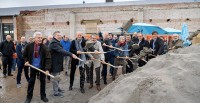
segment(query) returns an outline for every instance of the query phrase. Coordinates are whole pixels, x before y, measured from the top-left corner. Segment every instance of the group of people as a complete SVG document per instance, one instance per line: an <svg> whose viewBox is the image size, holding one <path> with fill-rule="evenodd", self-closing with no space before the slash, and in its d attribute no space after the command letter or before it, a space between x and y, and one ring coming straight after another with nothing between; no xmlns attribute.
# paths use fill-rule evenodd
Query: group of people
<svg viewBox="0 0 200 103"><path fill-rule="evenodd" d="M35 32L32 38L29 38L29 42L26 42L26 38L22 36L19 43L15 46L11 39L11 35L7 35L5 40L0 44L0 51L2 56L3 68L3 74L5 78L8 76L13 76L11 69L13 65L13 54L16 53L17 55L17 63L18 71L16 80L17 88L21 88L21 76L23 69L28 84L27 95L25 103L30 103L33 96L33 92L36 78L38 75L40 82L40 92L41 98L44 102L48 102L48 99L46 97L45 86L46 88L46 82L52 81L53 86L54 96L63 97L64 90L59 86L60 79L50 79L50 76L46 76L46 74L51 74L55 77L59 77L64 68L66 68L66 75L68 75L70 67L70 81L69 90L73 90L73 86L76 69L79 69L80 75L80 92L85 93L84 85L85 81L90 84L89 89L93 88L93 72L95 71L96 79L95 77L96 88L99 92L101 89L100 84L101 76L103 80L105 85L107 84L108 67L110 67L109 73L112 77L113 82L116 78L118 69L122 69L122 74L130 73L139 67L144 65L152 58L165 53L165 45L167 45L167 50L173 50L178 48L182 48L183 41L179 39L178 35L173 35L173 40L167 43L164 39L158 36L158 32L154 31L152 34L152 40L148 41L144 38L143 34L138 33L131 35L119 35L121 36L105 33L104 32L103 39L99 39L97 34L92 34L88 40L84 37L82 32L77 32L75 40L71 40L67 35L62 36L60 31L55 31L53 35L49 35L47 38L43 38L42 32ZM28 67L31 65L46 72L42 73L32 67Z"/></svg>

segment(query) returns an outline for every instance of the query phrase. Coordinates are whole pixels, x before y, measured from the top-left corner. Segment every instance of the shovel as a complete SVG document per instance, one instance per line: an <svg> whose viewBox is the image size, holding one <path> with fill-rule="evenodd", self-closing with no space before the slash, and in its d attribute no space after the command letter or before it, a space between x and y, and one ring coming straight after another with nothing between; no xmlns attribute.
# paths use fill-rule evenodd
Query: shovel
<svg viewBox="0 0 200 103"><path fill-rule="evenodd" d="M129 50L123 50L119 48L115 47L112 47L108 45L102 45L104 46L115 49L121 51L131 51Z"/></svg>
<svg viewBox="0 0 200 103"><path fill-rule="evenodd" d="M37 70L45 74L46 75L50 76L52 78L57 80L61 80L60 76L54 76L36 67L32 65L27 62L26 61L25 65Z"/></svg>
<svg viewBox="0 0 200 103"><path fill-rule="evenodd" d="M91 59L97 61L110 66L114 68L122 68L122 66L115 66L111 64L107 63L97 59Z"/></svg>
<svg viewBox="0 0 200 103"><path fill-rule="evenodd" d="M107 52L105 52L79 52L79 54L103 54Z"/></svg>

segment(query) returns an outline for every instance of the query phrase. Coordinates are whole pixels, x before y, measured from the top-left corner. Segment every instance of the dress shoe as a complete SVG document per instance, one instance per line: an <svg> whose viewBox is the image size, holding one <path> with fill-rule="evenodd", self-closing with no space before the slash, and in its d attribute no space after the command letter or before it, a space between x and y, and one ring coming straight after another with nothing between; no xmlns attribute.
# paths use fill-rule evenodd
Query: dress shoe
<svg viewBox="0 0 200 103"><path fill-rule="evenodd" d="M97 90L100 91L101 90L100 85L97 85Z"/></svg>
<svg viewBox="0 0 200 103"><path fill-rule="evenodd" d="M26 99L25 103L30 103L31 101L31 99Z"/></svg>
<svg viewBox="0 0 200 103"><path fill-rule="evenodd" d="M2 77L6 78L8 76L4 74L4 76Z"/></svg>
<svg viewBox="0 0 200 103"><path fill-rule="evenodd" d="M113 82L115 79L116 78L113 78Z"/></svg>
<svg viewBox="0 0 200 103"><path fill-rule="evenodd" d="M58 92L63 93L65 93L65 91L61 89L58 89Z"/></svg>
<svg viewBox="0 0 200 103"><path fill-rule="evenodd" d="M21 88L22 87L21 84L17 84L17 88Z"/></svg>
<svg viewBox="0 0 200 103"><path fill-rule="evenodd" d="M107 81L104 81L104 84L107 85Z"/></svg>
<svg viewBox="0 0 200 103"><path fill-rule="evenodd" d="M44 97L40 99L44 102L48 102L48 99L45 97Z"/></svg>
<svg viewBox="0 0 200 103"><path fill-rule="evenodd" d="M13 76L13 74L8 74L8 76Z"/></svg>
<svg viewBox="0 0 200 103"><path fill-rule="evenodd" d="M84 88L80 88L80 92L82 93L86 93L85 92Z"/></svg>
<svg viewBox="0 0 200 103"><path fill-rule="evenodd" d="M92 83L91 85L90 83L89 89L92 89L93 87Z"/></svg>
<svg viewBox="0 0 200 103"><path fill-rule="evenodd" d="M63 94L59 93L58 94L54 94L54 96L63 98L64 97Z"/></svg>
<svg viewBox="0 0 200 103"><path fill-rule="evenodd" d="M69 92L70 91L73 89L71 85L69 88Z"/></svg>

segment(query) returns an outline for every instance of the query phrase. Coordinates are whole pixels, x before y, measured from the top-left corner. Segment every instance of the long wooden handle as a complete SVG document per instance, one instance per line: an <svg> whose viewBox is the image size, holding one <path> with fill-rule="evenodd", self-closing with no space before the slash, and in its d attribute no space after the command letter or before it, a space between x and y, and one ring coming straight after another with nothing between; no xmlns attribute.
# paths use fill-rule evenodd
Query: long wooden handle
<svg viewBox="0 0 200 103"><path fill-rule="evenodd" d="M117 67L113 65L102 61L97 59L91 59L97 61L110 66L114 68L115 68Z"/></svg>
<svg viewBox="0 0 200 103"><path fill-rule="evenodd" d="M83 60L77 57L76 59L80 61L84 61Z"/></svg>
<svg viewBox="0 0 200 103"><path fill-rule="evenodd" d="M45 74L46 75L50 76L52 78L56 78L54 76L48 73L47 73L44 71L28 63L26 63L24 64L35 69Z"/></svg>
<svg viewBox="0 0 200 103"><path fill-rule="evenodd" d="M127 59L125 58L127 57L119 57L117 58L125 59ZM137 59L135 58L127 58L128 59Z"/></svg>
<svg viewBox="0 0 200 103"><path fill-rule="evenodd" d="M140 59L143 61L147 63L148 62L144 59Z"/></svg>
<svg viewBox="0 0 200 103"><path fill-rule="evenodd" d="M103 54L107 52L105 52L81 52L78 54Z"/></svg>
<svg viewBox="0 0 200 103"><path fill-rule="evenodd" d="M115 49L122 51L124 50L121 49L116 47L112 47L108 45L102 45L104 46Z"/></svg>

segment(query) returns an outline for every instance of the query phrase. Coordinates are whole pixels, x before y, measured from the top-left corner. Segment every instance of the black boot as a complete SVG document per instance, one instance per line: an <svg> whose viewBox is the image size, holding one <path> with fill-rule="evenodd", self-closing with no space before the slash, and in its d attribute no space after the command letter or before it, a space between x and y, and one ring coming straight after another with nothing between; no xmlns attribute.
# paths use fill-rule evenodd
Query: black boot
<svg viewBox="0 0 200 103"><path fill-rule="evenodd" d="M107 81L105 80L104 79L104 84L107 85Z"/></svg>
<svg viewBox="0 0 200 103"><path fill-rule="evenodd" d="M101 89L100 85L97 85L97 90L100 91Z"/></svg>
<svg viewBox="0 0 200 103"><path fill-rule="evenodd" d="M73 89L71 85L69 88L69 92L70 91Z"/></svg>
<svg viewBox="0 0 200 103"><path fill-rule="evenodd" d="M84 88L80 88L80 92L82 93L86 93L85 92Z"/></svg>
<svg viewBox="0 0 200 103"><path fill-rule="evenodd" d="M25 102L26 103L30 103L31 101L32 100L27 98Z"/></svg>
<svg viewBox="0 0 200 103"><path fill-rule="evenodd" d="M42 97L41 100L45 102L48 102L48 99L46 97Z"/></svg>
<svg viewBox="0 0 200 103"><path fill-rule="evenodd" d="M92 89L93 88L93 84L90 84L89 89Z"/></svg>

